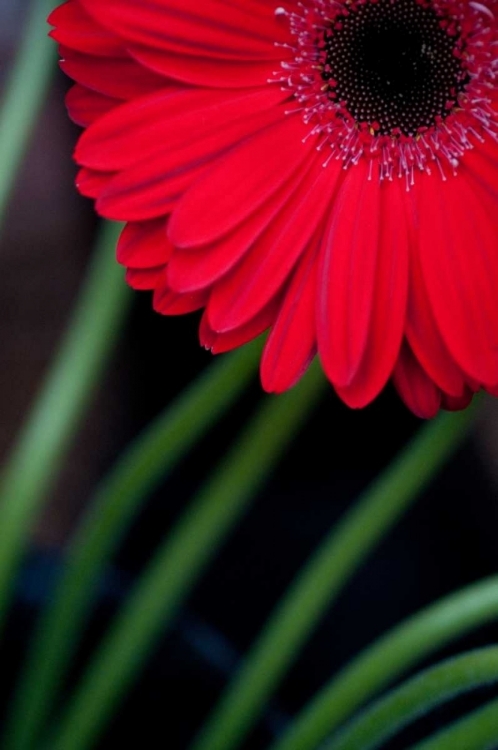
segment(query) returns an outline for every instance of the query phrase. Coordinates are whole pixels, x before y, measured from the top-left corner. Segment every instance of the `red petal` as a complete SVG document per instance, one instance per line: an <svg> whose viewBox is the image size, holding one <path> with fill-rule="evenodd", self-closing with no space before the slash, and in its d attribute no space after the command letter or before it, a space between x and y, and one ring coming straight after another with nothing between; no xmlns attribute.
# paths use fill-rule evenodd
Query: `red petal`
<svg viewBox="0 0 498 750"><path fill-rule="evenodd" d="M69 115L74 122L82 127L86 127L120 104L120 100L108 97L88 89L76 83L69 91L65 100Z"/></svg>
<svg viewBox="0 0 498 750"><path fill-rule="evenodd" d="M475 191L462 173L445 183L425 175L419 192L420 214L420 250L422 269L429 296L439 328L448 348L462 369L479 382L496 383L498 378L498 258L496 251L498 236L495 219L486 209L486 195Z"/></svg>
<svg viewBox="0 0 498 750"><path fill-rule="evenodd" d="M261 379L263 387L266 391L280 393L293 386L303 375L316 353L315 313L317 273L316 247L312 247L298 266L287 290L277 318L270 333L262 356L261 367Z"/></svg>
<svg viewBox="0 0 498 750"><path fill-rule="evenodd" d="M309 171L310 165L305 164L294 178L286 183L255 212L232 232L209 245L196 248L180 248L175 251L168 266L168 282L177 292L188 292L211 285L231 269L258 239L277 214L286 207L293 194L298 190L303 176Z"/></svg>
<svg viewBox="0 0 498 750"><path fill-rule="evenodd" d="M421 418L428 419L436 415L441 405L441 392L421 367L406 343L402 350L393 375L393 382L401 398L412 412Z"/></svg>
<svg viewBox="0 0 498 750"><path fill-rule="evenodd" d="M325 214L331 202L340 170L339 164L330 165L328 169L322 168L322 155L314 154L313 158L315 162L312 169L300 182L298 190L239 264L215 285L207 307L210 325L219 332L238 327L247 321L266 304L284 283L298 260L312 239L319 225L323 223Z"/></svg>
<svg viewBox="0 0 498 750"><path fill-rule="evenodd" d="M138 268L146 268L157 267L168 262L173 248L167 237L166 231L167 221L162 218L157 220L142 222L134 222L127 224L120 236L117 246L117 261L123 265Z"/></svg>
<svg viewBox="0 0 498 750"><path fill-rule="evenodd" d="M488 194L495 202L498 195L498 143L493 138L489 137L483 143L479 143L471 150L465 154L460 163L459 170L466 176L477 182L483 193Z"/></svg>
<svg viewBox="0 0 498 750"><path fill-rule="evenodd" d="M125 275L126 282L133 288L137 290L150 290L155 288L164 274L164 266L160 266L156 268L142 269L127 268Z"/></svg>
<svg viewBox="0 0 498 750"><path fill-rule="evenodd" d="M466 408L472 400L474 394L473 391L467 388L462 396L458 397L454 397L443 394L442 403L442 408L443 408L449 411L459 411Z"/></svg>
<svg viewBox="0 0 498 750"><path fill-rule="evenodd" d="M184 190L205 171L204 164L191 169L179 171L172 175L167 176L161 168L161 164L159 160L138 164L119 173L110 181L100 193L95 206L99 214L109 219L120 221L143 221L163 216L170 213Z"/></svg>
<svg viewBox="0 0 498 750"><path fill-rule="evenodd" d="M267 86L255 91L212 91L162 89L124 104L98 121L81 137L76 149L75 157L79 163L102 170L116 170L150 158L159 151L167 149L173 156L179 150L196 153L197 144L222 133L233 122L243 123L255 112L261 114L272 111L285 96L277 87ZM275 119L281 114L277 109ZM246 132L251 132L249 123Z"/></svg>
<svg viewBox="0 0 498 750"><path fill-rule="evenodd" d="M78 172L75 183L77 188L81 194L87 197L95 199L99 197L105 189L108 184L113 178L115 175L114 173L96 172L96 171L83 168Z"/></svg>
<svg viewBox="0 0 498 750"><path fill-rule="evenodd" d="M345 388L335 386L339 396L352 408L362 408L373 400L383 388L391 375L399 354L404 331L408 284L408 230L403 210L401 182L396 180L392 182L383 182L381 186L381 219L377 263L375 274L375 289L367 345L358 370L351 384Z"/></svg>
<svg viewBox="0 0 498 750"><path fill-rule="evenodd" d="M177 54L160 49L133 46L129 51L134 58L148 68L159 73L185 83L213 88L236 88L260 86L265 86L279 65L274 61L232 61L228 64L226 59L218 59L211 57L191 56L183 54Z"/></svg>
<svg viewBox="0 0 498 750"><path fill-rule="evenodd" d="M417 189L417 183L411 190L405 193L405 206L407 210L408 224L411 231L411 259L410 282L407 315L406 336L411 348L423 368L442 391L456 397L462 394L465 386L463 373L449 352L442 338L436 323L431 305L427 295L426 286L421 267L417 228L419 223L416 209L415 196Z"/></svg>
<svg viewBox="0 0 498 750"><path fill-rule="evenodd" d="M96 208L102 215L115 220L144 220L170 213L183 193L210 168L210 163L215 157L219 158L223 151L244 138L248 131L256 132L266 124L269 118L273 119L274 113L270 110L266 110L246 119L240 119L221 128L219 132L203 139L186 143L184 148L173 149L169 147L155 155L153 159L143 160L118 173L100 194Z"/></svg>
<svg viewBox="0 0 498 750"><path fill-rule="evenodd" d="M200 341L203 346L214 354L219 354L240 346L252 340L269 328L275 318L280 300L275 299L251 320L241 327L225 333L218 333L212 330L209 325L208 318L206 313L202 316L199 333Z"/></svg>
<svg viewBox="0 0 498 750"><path fill-rule="evenodd" d="M279 59L282 51L274 47L274 42L287 42L290 34L288 24L281 24L275 16L273 3L253 2L235 3L222 0L205 0L201 4L190 0L146 0L104 0L80 0L82 5L97 21L126 39L150 47L156 47L194 56L198 54L239 59Z"/></svg>
<svg viewBox="0 0 498 750"><path fill-rule="evenodd" d="M159 286L156 287L153 298L153 306L155 311L165 315L180 315L195 311L205 306L208 298L208 293L203 291L190 294L178 294L168 288L164 281L165 277L163 274Z"/></svg>
<svg viewBox="0 0 498 750"><path fill-rule="evenodd" d="M141 66L133 60L126 58L110 58L89 56L66 48L61 48L62 59L60 65L63 71L74 80L87 88L110 97L120 99L130 99L167 86L167 79Z"/></svg>
<svg viewBox="0 0 498 750"><path fill-rule="evenodd" d="M379 251L380 227L380 182L376 179L368 180L368 164L365 159L349 169L331 211L331 219L324 236L321 252L317 306L318 351L326 374L337 387L350 385L358 370L366 348L374 301L375 282Z"/></svg>
<svg viewBox="0 0 498 750"><path fill-rule="evenodd" d="M268 200L297 170L306 158L313 147L312 138L303 144L302 139L306 136L307 128L299 117L285 117L284 113L276 110L278 121L240 144L215 166L185 194L173 213L170 225L170 237L176 246L185 247L208 244L229 232Z"/></svg>
<svg viewBox="0 0 498 750"><path fill-rule="evenodd" d="M79 3L71 0L56 8L48 17L47 22L56 28L48 34L62 45L90 54L106 57L121 56L124 51L123 43L116 36L105 29L84 12Z"/></svg>

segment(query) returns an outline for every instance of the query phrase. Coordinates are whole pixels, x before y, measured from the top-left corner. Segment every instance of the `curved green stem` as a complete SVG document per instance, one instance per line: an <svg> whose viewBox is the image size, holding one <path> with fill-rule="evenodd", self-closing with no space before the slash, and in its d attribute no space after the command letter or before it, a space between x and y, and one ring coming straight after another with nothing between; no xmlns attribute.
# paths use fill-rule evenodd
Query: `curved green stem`
<svg viewBox="0 0 498 750"><path fill-rule="evenodd" d="M45 100L52 74L55 68L56 56L56 45L48 37L47 16L54 6L53 0L32 0L31 6L25 29L12 71L3 94L3 101L0 113L0 225L4 219L7 203L30 136L33 130L39 113Z"/></svg>
<svg viewBox="0 0 498 750"><path fill-rule="evenodd" d="M263 341L258 340L216 361L191 385L134 441L96 491L69 547L62 579L49 604L43 612L30 645L26 665L20 679L7 727L5 750L29 750L49 713L77 645L93 602L101 575L140 508L143 500L167 475L183 455L234 402L257 369Z"/></svg>
<svg viewBox="0 0 498 750"><path fill-rule="evenodd" d="M17 568L30 535L33 522L62 465L72 436L78 427L100 376L113 351L131 295L122 278L122 272L115 260L115 246L120 226L108 224L104 227L79 298L63 341L2 475L0 486L0 627L5 616L10 599Z"/></svg>
<svg viewBox="0 0 498 750"><path fill-rule="evenodd" d="M362 704L406 671L439 648L460 637L470 630L498 618L498 576L477 583L439 601L403 622L361 653L327 684L310 702L290 725L284 735L272 746L271 750L313 750Z"/></svg>
<svg viewBox="0 0 498 750"><path fill-rule="evenodd" d="M238 745L246 733L259 717L266 703L324 612L337 597L347 582L372 550L404 512L460 443L471 424L473 412L469 411L456 415L445 414L424 428L412 442L374 483L323 541L293 582L246 658L240 671L230 683L206 725L192 746L192 750L230 750ZM305 745L294 744L295 750L304 750Z"/></svg>
<svg viewBox="0 0 498 750"><path fill-rule="evenodd" d="M443 703L465 692L486 684L498 681L498 646L491 646L457 656L420 673L369 707L335 736L323 749L328 750L371 750L378 747L406 725Z"/></svg>
<svg viewBox="0 0 498 750"><path fill-rule="evenodd" d="M316 365L297 387L280 397L268 397L213 475L191 504L165 543L159 548L127 600L83 678L61 721L47 746L52 750L82 750L89 747L103 727L160 635L164 633L206 566L247 507L316 402L326 382Z"/></svg>
<svg viewBox="0 0 498 750"><path fill-rule="evenodd" d="M488 703L482 708L475 711L429 738L411 747L410 750L468 750L494 750L498 745L498 698Z"/></svg>

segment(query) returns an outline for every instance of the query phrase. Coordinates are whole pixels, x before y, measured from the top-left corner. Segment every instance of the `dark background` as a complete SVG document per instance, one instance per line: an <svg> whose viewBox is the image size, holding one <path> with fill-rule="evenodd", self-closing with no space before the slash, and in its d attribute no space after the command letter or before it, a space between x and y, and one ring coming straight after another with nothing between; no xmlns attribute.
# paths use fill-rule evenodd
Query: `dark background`
<svg viewBox="0 0 498 750"><path fill-rule="evenodd" d="M142 747L154 747L157 734L171 750L183 749L300 565L339 516L421 426L389 388L373 405L360 412L349 411L329 390L269 482L196 589L172 631L163 640L101 744L102 749L137 742ZM486 399L475 433L359 572L324 619L285 682L247 748L262 749L272 735L344 663L385 630L429 602L498 569L496 485L498 481L497 403ZM64 328L91 252L97 222L90 202L79 197L73 187L75 169L70 157L78 131L67 118L63 104L67 81L58 73L47 101L15 189L0 242L0 317L2 332L0 379L0 454L5 457L34 397ZM32 548L19 582L17 600L3 645L1 695L5 707L36 613L49 595L60 566L60 555L93 487L127 444L212 359L197 342L198 315L166 319L152 312L148 293L135 293L133 310L120 345L68 457L64 471L33 534ZM255 381L236 407L175 471L170 481L155 492L133 528L103 583L99 605L72 672L75 681L94 645L134 579L200 483L234 439L260 398L259 384ZM26 2L0 1L1 81L9 70L25 13ZM493 694L489 688L438 712L405 733L388 748L405 747L422 734ZM440 656L496 641L498 626L488 626L450 648Z"/></svg>

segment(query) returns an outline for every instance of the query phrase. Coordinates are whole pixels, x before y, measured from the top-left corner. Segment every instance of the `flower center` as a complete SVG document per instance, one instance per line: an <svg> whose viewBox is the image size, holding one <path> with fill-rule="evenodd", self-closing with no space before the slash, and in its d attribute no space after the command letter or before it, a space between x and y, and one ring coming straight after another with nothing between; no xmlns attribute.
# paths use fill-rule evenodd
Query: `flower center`
<svg viewBox="0 0 498 750"><path fill-rule="evenodd" d="M415 0L380 0L361 4L338 14L324 34L325 58L322 75L330 90L329 97L342 103L357 122L367 123L381 134L398 133L413 135L421 128L427 128L434 124L437 117L444 117L455 107L457 96L464 88L468 78L461 64L462 43L458 28L452 27L448 34L449 20L438 17L432 8Z"/></svg>
<svg viewBox="0 0 498 750"><path fill-rule="evenodd" d="M445 181L449 171L456 175L459 162L476 143L490 137L498 141L497 83L498 79L498 0L300 0L293 12L279 6L274 13L289 22L290 42L285 44L281 69L272 80L288 90L295 103L288 111L298 113L310 127L310 137L316 137L318 150L330 149L323 165L336 158L347 168L366 158L370 162L369 176L373 177L376 171L381 180L404 177L408 189L413 182L416 171L435 172Z"/></svg>

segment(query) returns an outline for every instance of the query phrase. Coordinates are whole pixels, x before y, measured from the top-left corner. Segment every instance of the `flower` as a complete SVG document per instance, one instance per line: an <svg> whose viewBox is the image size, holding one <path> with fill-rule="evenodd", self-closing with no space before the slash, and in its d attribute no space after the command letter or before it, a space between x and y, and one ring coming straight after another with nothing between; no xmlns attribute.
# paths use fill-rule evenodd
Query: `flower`
<svg viewBox="0 0 498 750"><path fill-rule="evenodd" d="M76 82L66 98L70 116L85 129L76 148L78 190L94 199L101 216L127 222L117 248L118 261L127 267L127 280L135 289L152 289L154 309L164 314L178 314L204 308L200 326L201 343L215 353L237 347L270 328L260 367L264 389L280 393L298 380L316 354L340 398L355 409L371 402L391 379L406 404L419 416L432 417L440 408L463 409L478 389L498 393L498 88L498 0L203 0L69 0L51 13L52 35L60 45L63 70Z"/></svg>

